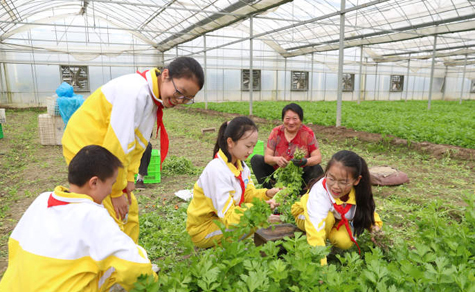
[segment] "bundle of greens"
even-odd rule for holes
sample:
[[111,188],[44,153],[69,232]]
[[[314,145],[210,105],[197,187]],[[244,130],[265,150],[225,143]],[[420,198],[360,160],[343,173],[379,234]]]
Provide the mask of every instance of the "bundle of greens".
[[[284,188],[273,197],[280,205],[276,212],[280,213],[281,221],[287,223],[295,223],[293,216],[291,214],[291,207],[296,201],[300,199],[299,195],[302,189],[303,181],[302,174],[303,176],[303,169],[297,166],[290,160],[286,167],[279,167],[273,174],[266,178],[266,182],[273,180],[276,182],[275,187]],[[305,151],[298,148],[294,154],[294,159],[301,159],[305,157]]]

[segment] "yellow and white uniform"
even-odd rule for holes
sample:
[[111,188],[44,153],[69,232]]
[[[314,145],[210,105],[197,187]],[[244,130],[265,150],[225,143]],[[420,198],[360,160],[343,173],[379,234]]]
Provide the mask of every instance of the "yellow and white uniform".
[[[305,231],[308,243],[312,246],[325,246],[326,239],[329,239],[332,245],[344,249],[348,249],[352,247],[353,243],[345,226],[341,226],[337,231],[336,225],[341,219],[341,215],[335,209],[333,204],[342,205],[351,204],[351,207],[345,215],[351,225],[357,208],[356,204],[355,189],[351,189],[348,200],[344,203],[342,200],[333,198],[330,194],[328,186],[324,186],[325,178],[322,178],[311,188],[310,192],[306,193],[301,199],[292,206],[291,211],[295,219],[298,228]],[[374,215],[375,225],[382,227],[383,223],[378,215],[375,211]],[[322,259],[322,264],[326,264],[326,259]]]
[[[188,215],[186,228],[193,241],[196,246],[204,248],[210,247],[214,245],[214,240],[218,241],[223,236],[221,231],[213,221],[219,220],[229,229],[238,224],[242,215],[237,213],[236,210],[240,210],[243,212],[248,208],[252,207],[251,200],[255,197],[265,200],[270,200],[266,195],[267,189],[256,189],[251,178],[251,172],[245,163],[239,160],[235,163],[239,166],[237,167],[228,161],[223,151],[219,150],[217,157],[207,164],[203,172],[194,186],[193,194],[193,198],[187,210]],[[238,177],[240,172],[244,186],[244,194],[243,203],[239,206],[241,199],[242,191],[241,182]]]
[[138,205],[135,197],[132,193],[132,203],[130,207],[126,224],[118,219],[111,202],[111,197],[119,197],[123,195],[123,190],[126,186],[128,181],[133,182],[139,166],[142,155],[148,144],[156,119],[157,108],[152,98],[160,102],[158,83],[156,73],[157,69],[146,72],[146,80],[141,74],[130,74],[112,80],[95,91],[72,116],[67,125],[62,140],[63,154],[68,164],[79,150],[88,145],[99,145],[107,149],[121,161],[125,168],[119,168],[119,173],[111,194],[104,200],[103,204],[120,227],[125,232],[137,243],[139,231],[138,220]]
[[124,233],[120,229],[102,205],[96,203],[87,195],[67,192],[66,188],[59,186],[54,191],[40,194],[26,211],[11,234],[8,244],[9,252],[9,260],[8,267],[0,283],[0,291],[18,292],[33,291],[107,291],[113,284],[118,283],[128,290],[132,288],[138,276],[142,274],[154,274],[151,264],[144,249],[134,243],[132,239]]

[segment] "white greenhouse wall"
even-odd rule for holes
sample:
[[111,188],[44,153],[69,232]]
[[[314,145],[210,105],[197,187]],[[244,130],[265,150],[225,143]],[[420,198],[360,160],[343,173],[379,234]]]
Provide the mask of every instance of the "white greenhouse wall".
[[[45,106],[46,97],[53,95],[61,82],[59,65],[75,65],[88,66],[89,74],[89,92],[77,92],[85,97],[113,78],[140,70],[163,65],[162,59],[167,64],[177,56],[189,55],[191,51],[203,51],[203,38],[197,38],[187,44],[171,50],[163,54],[157,51],[144,54],[105,54],[94,57],[88,56],[88,60],[82,61],[83,56],[71,54],[46,52],[37,53],[16,52],[5,52],[0,55],[0,106],[20,107]],[[330,52],[314,55],[313,69],[310,55],[285,59],[262,42],[254,40],[253,69],[261,71],[261,89],[253,92],[253,101],[285,100],[290,101],[333,101],[337,99],[337,52]],[[342,96],[344,101],[371,100],[427,100],[429,96],[430,74],[430,60],[412,62],[407,77],[407,62],[395,63],[380,63],[376,65],[370,60],[362,69],[362,76],[359,75],[360,66],[359,48],[345,49],[345,60],[344,73],[355,73],[354,92],[344,92]],[[207,66],[206,87],[196,97],[196,102],[249,101],[249,92],[241,90],[241,69],[249,69],[250,63],[249,40],[222,48],[208,51],[206,55]],[[472,67],[467,67],[462,97],[462,85],[463,67],[446,68],[440,64],[435,70],[432,95],[432,99],[458,100],[461,96],[464,100],[475,99],[475,94],[470,93],[471,79],[475,79],[475,72]],[[291,71],[309,71],[309,88],[305,91],[291,91]],[[404,87],[402,92],[390,92],[390,75],[404,75]],[[204,53],[192,54],[204,67]],[[207,45],[212,46],[213,42],[210,37]],[[442,92],[445,74],[445,93]]]

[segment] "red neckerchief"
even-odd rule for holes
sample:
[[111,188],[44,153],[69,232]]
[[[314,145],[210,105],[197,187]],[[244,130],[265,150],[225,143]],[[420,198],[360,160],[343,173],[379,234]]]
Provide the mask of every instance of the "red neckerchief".
[[49,208],[51,207],[65,205],[69,204],[69,202],[60,201],[53,197],[53,193],[51,193],[48,199],[48,203],[47,207]]
[[[244,201],[244,198],[245,186],[244,182],[242,178],[242,170],[237,177],[235,174],[235,177],[239,180],[242,191],[241,197],[238,205],[241,207],[241,205]],[[218,153],[215,154],[215,159],[219,158],[218,157]]]
[[[336,228],[338,231],[342,224],[343,226],[344,224],[350,237],[350,240],[355,243],[358,248],[359,252],[361,255],[361,251],[359,246],[354,238],[352,234],[351,228],[350,228],[348,219],[344,215],[351,209],[352,205],[347,203],[345,207],[341,205],[336,204],[336,203],[337,202],[333,203],[333,206],[337,212],[341,215],[341,219]],[[331,196],[329,192],[326,187],[326,177],[322,182],[323,186],[327,193],[327,194],[332,202],[331,197]]]
[[[157,117],[157,128],[156,137],[158,137],[158,132],[160,128],[160,155],[161,159],[160,168],[161,170],[164,161],[167,155],[169,146],[169,138],[163,123],[163,104],[156,100],[152,94],[152,99],[155,104],[158,107],[156,115]],[[146,80],[147,80],[146,73],[150,70],[145,70],[147,71],[141,72],[137,71],[136,73],[140,75]]]

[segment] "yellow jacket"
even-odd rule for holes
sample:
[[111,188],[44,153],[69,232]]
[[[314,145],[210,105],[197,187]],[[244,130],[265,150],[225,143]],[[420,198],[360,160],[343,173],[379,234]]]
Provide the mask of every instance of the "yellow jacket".
[[119,169],[119,173],[111,194],[112,197],[120,197],[128,181],[134,181],[134,176],[138,171],[141,158],[150,138],[156,119],[157,106],[153,102],[152,97],[160,102],[158,83],[155,69],[146,72],[147,80],[138,74],[129,74],[112,80],[98,89],[86,99],[84,103],[72,116],[67,125],[62,139],[63,153],[68,164],[77,152],[85,146],[93,144],[102,146],[107,149],[123,163],[124,167]]
[[[266,194],[267,189],[256,189],[251,178],[251,172],[245,163],[239,160],[237,162],[238,167],[228,162],[224,153],[220,150],[218,153],[218,157],[209,162],[195,184],[193,192],[193,198],[187,210],[188,215],[186,228],[188,232],[192,237],[197,235],[214,220],[220,220],[228,228],[239,223],[241,215],[235,211],[240,210],[243,212],[248,208],[253,207],[250,203],[254,197],[269,200]],[[245,187],[244,198],[243,204],[239,207],[242,191],[240,183],[237,177],[241,171]]]
[[[342,219],[341,218],[340,214],[334,209],[333,204],[342,205],[348,203],[353,205],[350,210],[346,213],[345,217],[351,222],[353,219],[357,208],[354,188],[350,191],[349,198],[345,203],[339,199],[335,199],[328,193],[323,185],[324,178],[323,178],[315,184],[310,191],[302,197],[300,202],[304,209],[304,214],[305,218],[299,218],[305,220],[305,226],[308,243],[313,246],[325,246],[325,242],[326,238],[325,233],[325,221],[329,212],[332,212],[336,220]],[[374,215],[375,225],[382,227],[383,223],[378,215],[375,211]]]
[[153,274],[152,267],[144,249],[134,243],[132,239],[122,232],[104,207],[96,203],[87,195],[70,193],[63,187],[56,187],[54,192],[42,193],[30,206],[20,220],[9,238],[9,260],[8,267],[0,283],[0,291],[16,292],[35,291],[104,291],[114,283],[118,283],[130,290],[140,274]]

